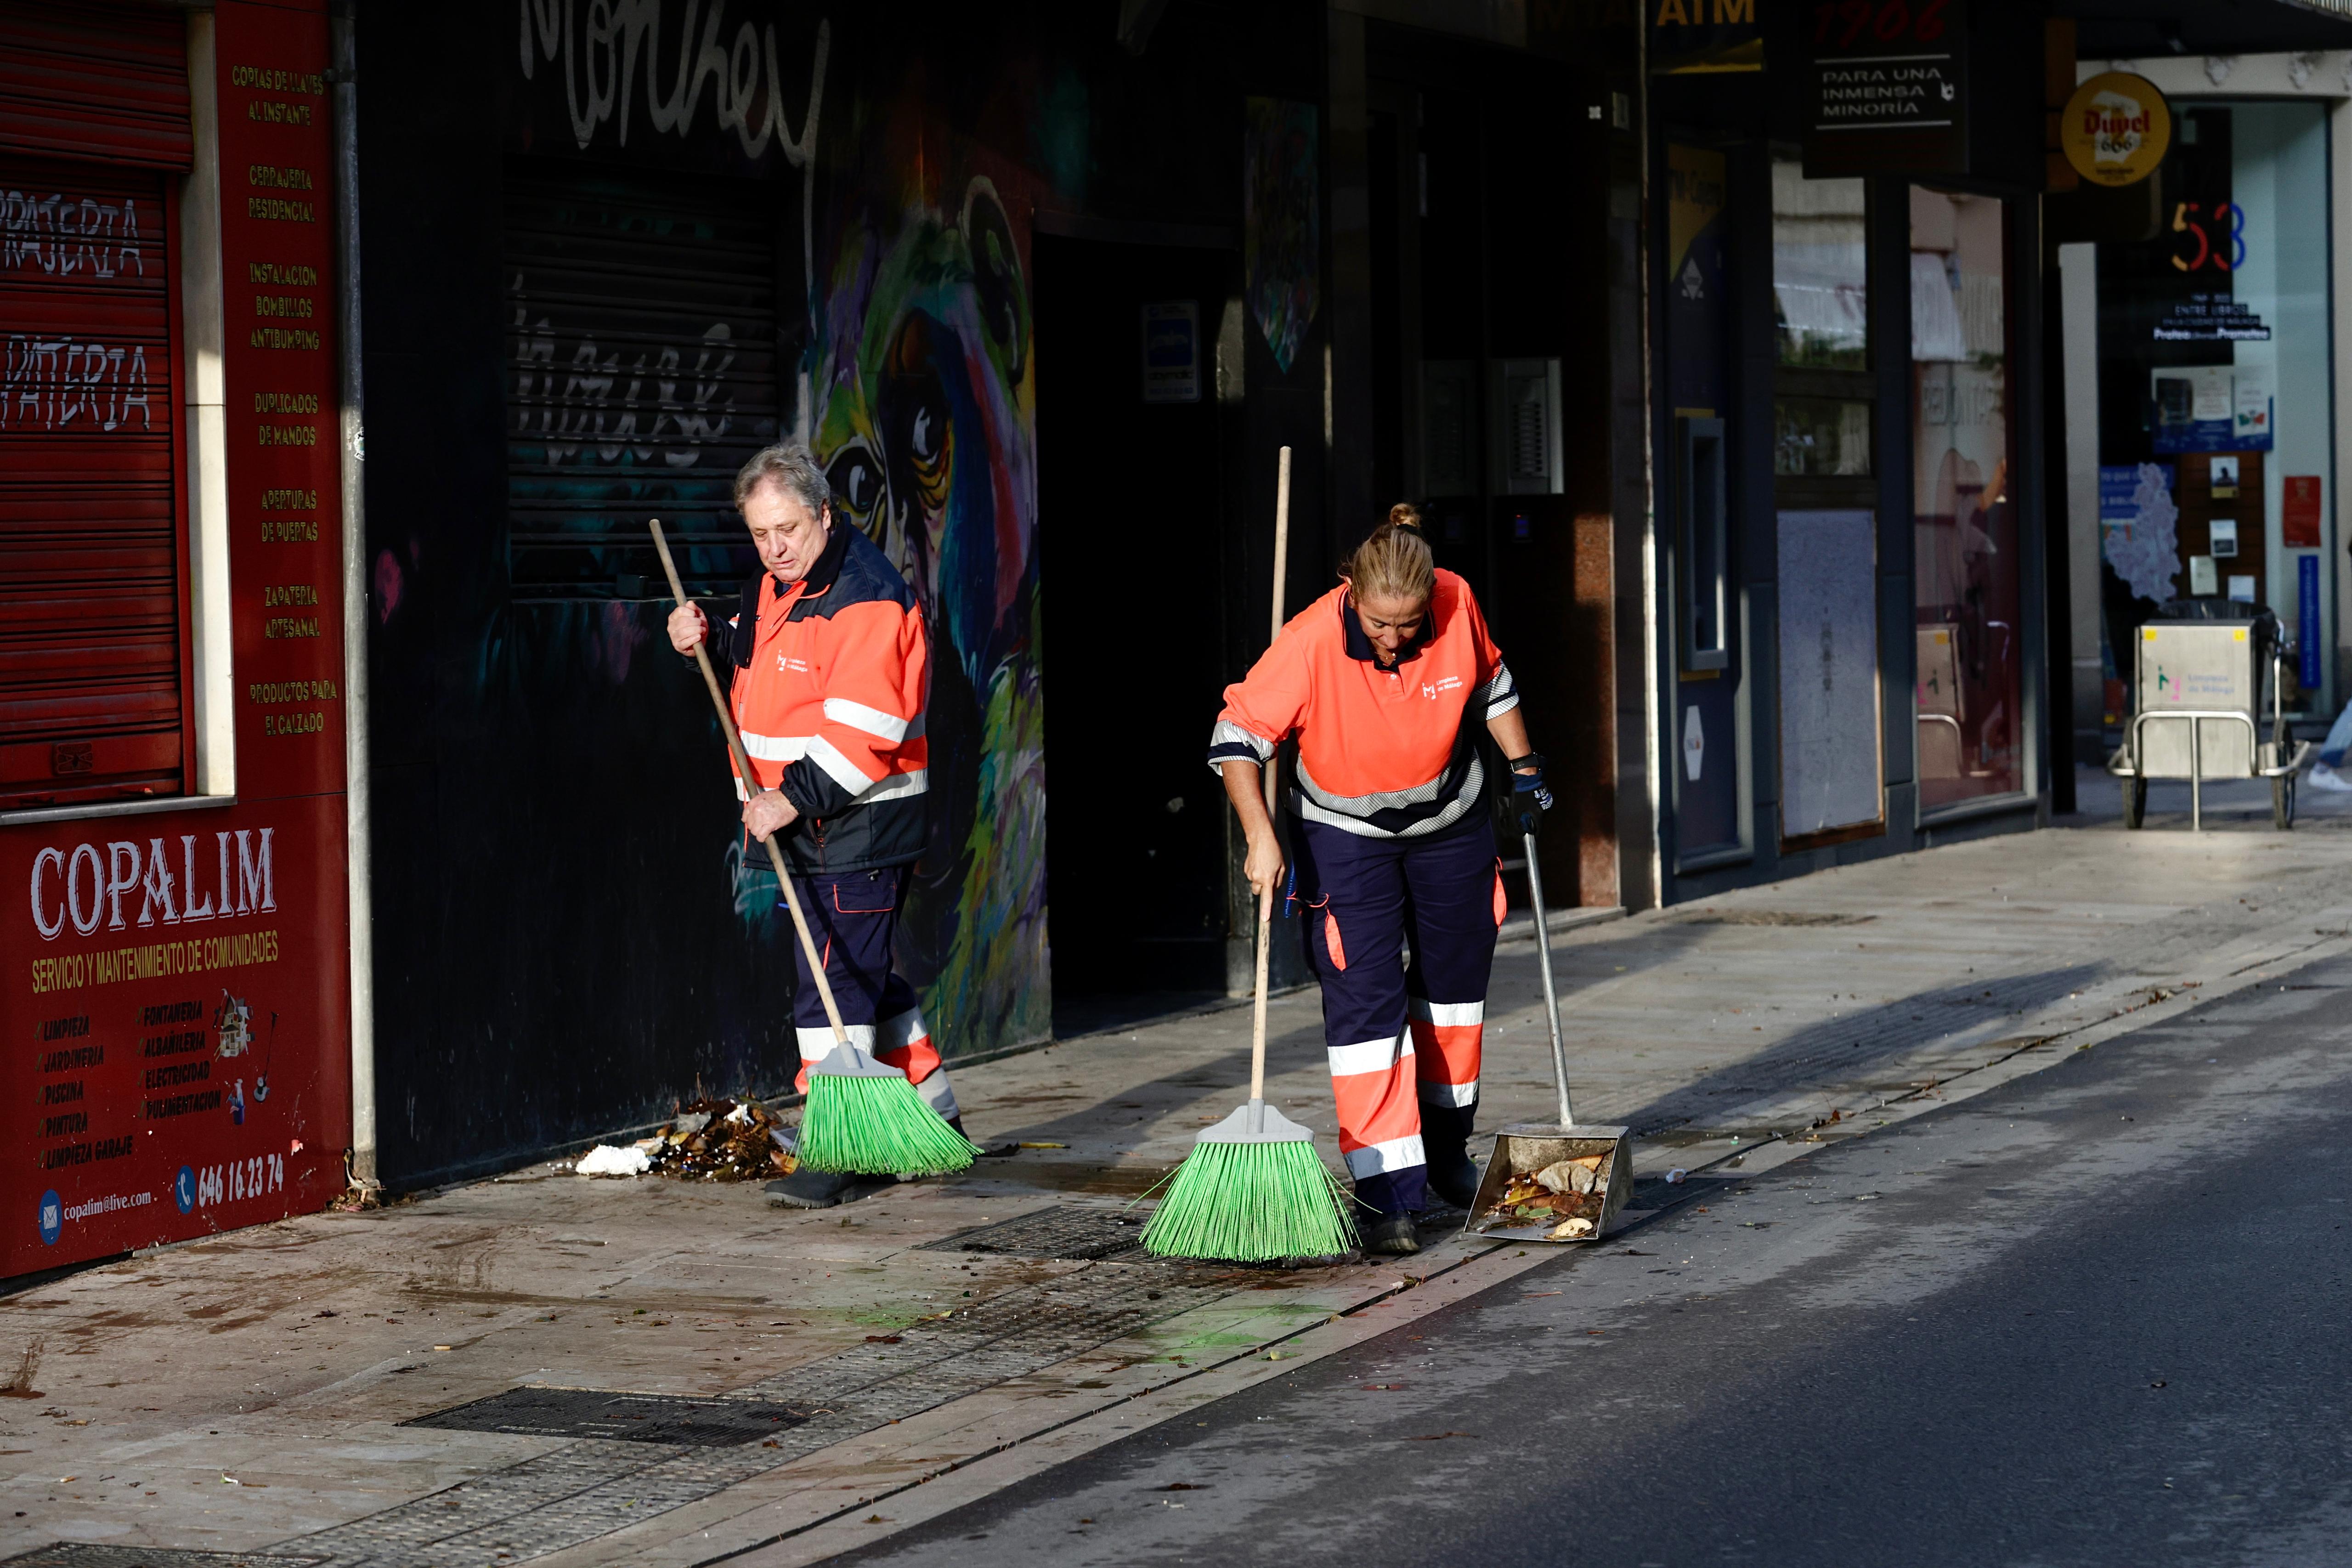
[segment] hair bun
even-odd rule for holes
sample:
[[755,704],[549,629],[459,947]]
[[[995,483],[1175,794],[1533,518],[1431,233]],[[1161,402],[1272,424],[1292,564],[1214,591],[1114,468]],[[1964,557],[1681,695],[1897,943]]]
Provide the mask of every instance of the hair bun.
[[1388,521],[1391,526],[1421,531],[1423,520],[1419,511],[1408,502],[1400,501],[1391,507],[1388,516]]

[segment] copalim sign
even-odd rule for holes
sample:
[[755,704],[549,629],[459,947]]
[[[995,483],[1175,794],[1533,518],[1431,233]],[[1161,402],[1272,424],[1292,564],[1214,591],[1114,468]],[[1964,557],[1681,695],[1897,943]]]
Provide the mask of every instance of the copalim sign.
[[2062,147],[2070,165],[2085,180],[2114,188],[2137,183],[2154,172],[2170,148],[2171,115],[2163,93],[2147,79],[2126,72],[2106,72],[2090,78],[2078,86],[2062,115]]
[[257,831],[217,832],[213,854],[199,852],[197,835],[180,834],[176,857],[162,837],[151,838],[143,849],[137,840],[45,847],[32,859],[29,893],[35,929],[45,941],[57,942],[68,929],[84,936],[109,930],[178,925],[276,910],[272,827]]

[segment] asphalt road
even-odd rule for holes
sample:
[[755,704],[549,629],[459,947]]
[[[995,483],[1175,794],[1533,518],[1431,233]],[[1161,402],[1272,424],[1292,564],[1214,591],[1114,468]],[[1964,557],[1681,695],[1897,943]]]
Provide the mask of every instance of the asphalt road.
[[836,1562],[938,1565],[1213,1563],[1684,1568],[1696,1564],[2291,1564],[2352,1562],[2352,1341],[2346,1307],[2352,1237],[2352,961],[2328,963],[2086,1052],[2011,1086],[1741,1182],[1737,1172],[1667,1215],[1404,1330],[1113,1446]]

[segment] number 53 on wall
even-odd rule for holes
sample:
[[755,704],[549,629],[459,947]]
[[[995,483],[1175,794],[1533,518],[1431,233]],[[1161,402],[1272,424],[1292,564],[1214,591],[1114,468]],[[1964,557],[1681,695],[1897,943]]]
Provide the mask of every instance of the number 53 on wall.
[[2210,266],[2218,270],[2231,271],[2242,267],[2248,255],[2244,237],[2245,216],[2242,207],[2231,202],[2217,203],[2209,217],[2200,218],[2200,203],[2178,203],[2170,226],[2174,233],[2190,237],[2181,244],[2194,243],[2194,254],[2185,256],[2177,249],[2169,259],[2177,269],[2189,273]]

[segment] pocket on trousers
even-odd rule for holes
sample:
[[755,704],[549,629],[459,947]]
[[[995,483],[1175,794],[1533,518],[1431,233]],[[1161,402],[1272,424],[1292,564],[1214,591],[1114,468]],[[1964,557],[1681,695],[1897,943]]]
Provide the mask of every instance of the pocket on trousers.
[[835,912],[849,915],[887,913],[896,906],[896,878],[887,871],[839,878],[833,885]]
[[1329,959],[1335,970],[1343,972],[1347,969],[1348,963],[1339,923],[1334,913],[1327,908],[1323,911],[1325,943]]
[[1492,897],[1494,920],[1498,930],[1505,922],[1507,911],[1507,902],[1499,858],[1496,865]]

